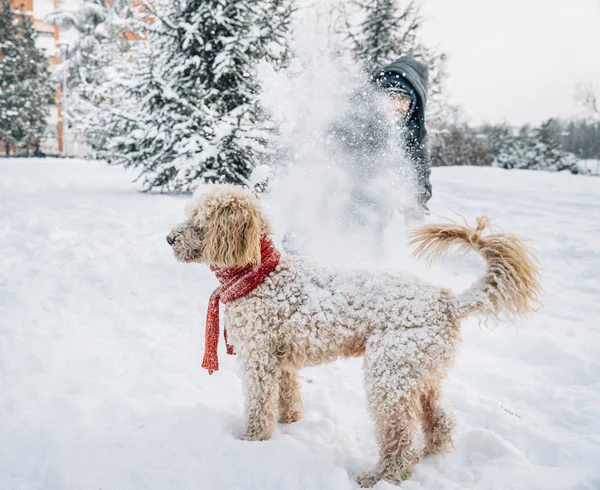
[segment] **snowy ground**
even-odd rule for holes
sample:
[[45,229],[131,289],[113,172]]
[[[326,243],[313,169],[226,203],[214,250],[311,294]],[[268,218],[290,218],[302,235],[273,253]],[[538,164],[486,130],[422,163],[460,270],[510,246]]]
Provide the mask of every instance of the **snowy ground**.
[[[49,489],[340,490],[356,488],[353,476],[375,463],[376,448],[363,394],[359,359],[304,371],[305,418],[293,426],[280,426],[271,442],[251,443],[238,440],[243,429],[242,396],[234,358],[222,356],[222,369],[212,377],[200,368],[206,302],[215,282],[206,268],[176,263],[164,239],[171,225],[182,217],[182,197],[138,194],[127,173],[92,162],[18,159],[0,162],[0,489]],[[483,213],[494,217],[502,227],[532,240],[544,268],[545,308],[518,327],[502,325],[490,332],[469,321],[464,326],[464,344],[451,376],[445,383],[447,402],[453,406],[458,420],[454,453],[423,460],[402,489],[551,489],[598,490],[600,479],[600,179],[574,175],[481,168],[435,168],[433,210],[449,216],[451,209],[470,218]],[[426,274],[454,288],[466,286],[479,272],[477,260],[454,259]],[[381,482],[377,489],[397,488]]]

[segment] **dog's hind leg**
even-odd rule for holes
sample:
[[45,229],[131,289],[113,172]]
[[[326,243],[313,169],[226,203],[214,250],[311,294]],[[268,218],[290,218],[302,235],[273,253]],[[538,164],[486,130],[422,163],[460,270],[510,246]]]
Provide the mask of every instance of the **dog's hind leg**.
[[267,361],[264,357],[258,357],[243,360],[244,376],[243,380],[246,404],[247,428],[243,440],[265,440],[269,438],[276,426],[276,413],[279,390],[279,371],[275,363]]
[[454,426],[454,421],[451,415],[441,407],[440,400],[441,393],[439,381],[435,381],[422,390],[420,395],[421,409],[421,416],[422,426],[426,441],[425,452],[426,455],[433,455],[440,454],[448,450],[452,444],[452,433]]
[[415,371],[415,359],[411,359],[410,351],[395,348],[403,342],[401,338],[396,339],[388,337],[400,335],[399,332],[390,332],[383,334],[376,334],[368,340],[364,361],[366,391],[370,411],[375,423],[376,432],[379,449],[379,460],[375,470],[362,473],[356,478],[361,487],[371,487],[382,479],[392,483],[399,483],[409,477],[420,458],[420,452],[413,445],[418,419],[419,400],[416,388],[417,382],[411,374]]
[[298,380],[296,371],[281,370],[279,381],[279,423],[292,423],[301,419],[302,415],[302,402]]

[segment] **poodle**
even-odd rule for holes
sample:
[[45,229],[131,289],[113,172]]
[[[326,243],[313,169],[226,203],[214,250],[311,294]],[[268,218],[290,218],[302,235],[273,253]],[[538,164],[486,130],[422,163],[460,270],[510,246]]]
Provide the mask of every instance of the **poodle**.
[[[456,295],[447,289],[428,284],[417,277],[391,271],[341,270],[316,265],[306,258],[291,256],[279,258],[278,251],[274,266],[250,290],[229,299],[223,306],[225,325],[242,369],[247,423],[244,440],[258,441],[270,438],[277,424],[297,422],[302,416],[302,404],[297,371],[304,367],[320,365],[342,358],[363,357],[364,382],[370,414],[374,420],[380,458],[374,469],[360,474],[356,480],[362,487],[371,487],[381,480],[397,483],[408,478],[422,455],[437,455],[452,447],[453,417],[441,404],[441,384],[456,354],[460,339],[460,321],[471,314],[511,320],[535,309],[540,291],[539,276],[535,258],[518,237],[506,233],[484,234],[491,222],[486,218],[478,218],[476,229],[454,223],[424,225],[409,234],[417,257],[438,258],[454,245],[478,252],[487,263],[482,277],[463,293]],[[215,271],[255,271],[258,267],[272,228],[256,197],[244,188],[225,184],[214,184],[202,187],[187,204],[187,221],[172,230],[167,239],[177,259],[184,262],[207,263]],[[425,436],[424,448],[415,444],[415,434],[419,423]]]

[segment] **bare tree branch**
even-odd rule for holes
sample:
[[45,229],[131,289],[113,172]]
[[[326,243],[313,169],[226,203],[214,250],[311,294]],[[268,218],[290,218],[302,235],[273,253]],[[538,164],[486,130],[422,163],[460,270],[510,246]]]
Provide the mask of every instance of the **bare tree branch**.
[[576,86],[575,100],[587,113],[596,118],[600,118],[600,89],[596,86],[589,82],[581,82]]

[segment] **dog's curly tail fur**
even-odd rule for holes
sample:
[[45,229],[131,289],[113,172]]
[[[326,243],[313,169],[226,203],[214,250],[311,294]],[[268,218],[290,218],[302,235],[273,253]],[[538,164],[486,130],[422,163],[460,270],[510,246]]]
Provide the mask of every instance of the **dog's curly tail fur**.
[[534,255],[518,237],[505,233],[494,233],[483,236],[483,232],[491,226],[491,220],[486,217],[478,217],[476,229],[455,223],[424,225],[410,233],[410,243],[417,246],[414,252],[415,257],[424,257],[430,261],[441,257],[452,247],[457,245],[459,249],[476,251],[485,259],[486,267],[484,275],[467,290],[457,297],[458,316],[462,317],[472,312],[476,312],[492,317],[496,320],[503,318],[512,321],[534,310],[540,305],[539,296],[541,290],[537,261]]

